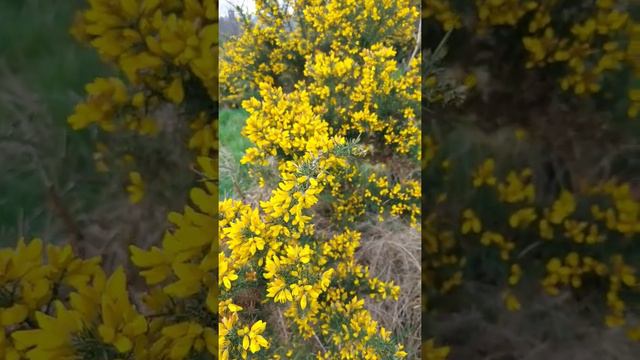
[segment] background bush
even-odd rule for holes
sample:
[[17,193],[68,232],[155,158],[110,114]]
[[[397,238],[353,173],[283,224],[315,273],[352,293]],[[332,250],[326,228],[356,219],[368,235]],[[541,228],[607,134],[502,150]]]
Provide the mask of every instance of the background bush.
[[[451,344],[452,358],[477,358],[489,354],[517,358],[561,357],[628,358],[637,348],[637,298],[635,225],[637,201],[634,150],[637,138],[635,103],[637,88],[637,7],[626,2],[602,1],[571,3],[552,1],[436,1],[423,3],[424,39],[428,54],[425,78],[424,123],[427,129],[425,183],[430,185],[423,195],[426,257],[422,265],[429,294],[424,330]],[[481,333],[489,334],[500,341],[488,341]],[[465,329],[467,336],[460,338],[455,332]],[[519,313],[509,315],[500,308]]]

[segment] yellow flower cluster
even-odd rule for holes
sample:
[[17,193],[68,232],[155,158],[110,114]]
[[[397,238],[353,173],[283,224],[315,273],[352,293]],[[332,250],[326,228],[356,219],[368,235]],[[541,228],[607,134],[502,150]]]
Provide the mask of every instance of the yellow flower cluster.
[[597,1],[597,7],[588,19],[573,24],[567,37],[556,36],[556,31],[550,24],[549,8],[553,6],[553,1],[543,10],[535,14],[544,13],[543,20],[536,23],[537,15],[529,26],[533,36],[523,37],[524,46],[530,53],[530,59],[527,63],[527,67],[542,66],[557,62],[566,63],[568,70],[566,75],[560,78],[560,85],[565,90],[572,89],[576,95],[598,92],[601,88],[602,79],[606,72],[621,70],[625,62],[631,62],[632,59],[628,57],[624,48],[624,42],[618,40],[626,35],[626,28],[630,21],[627,13],[616,8],[613,1]]
[[[546,293],[553,296],[562,292],[583,289],[602,293],[602,301],[608,310],[605,320],[606,325],[612,327],[625,326],[631,339],[636,339],[637,325],[629,310],[639,289],[633,257],[637,247],[631,238],[640,231],[640,202],[633,195],[630,185],[612,180],[580,191],[561,190],[550,202],[535,190],[532,170],[527,168],[520,171],[509,170],[501,175],[494,159],[488,158],[477,165],[468,184],[471,194],[463,200],[452,194],[437,205],[438,209],[431,216],[427,250],[431,271],[426,277],[431,288],[443,294],[450,290],[450,283],[460,284],[463,279],[452,275],[464,270],[466,263],[478,256],[490,256],[504,269],[494,275],[500,276],[505,288],[503,298],[507,309],[516,311],[522,306],[517,296],[518,289],[530,286],[521,279],[535,280],[534,274],[544,274],[539,281]],[[450,231],[448,216],[455,216],[456,200],[468,205],[457,218],[460,225],[458,235]],[[492,250],[488,252],[476,248],[478,243]],[[494,211],[488,212],[486,206],[492,207]],[[482,206],[476,199],[483,199]]]
[[[339,175],[339,178],[347,178],[352,184],[342,184],[334,182],[331,188],[331,194],[336,200],[331,204],[335,219],[341,221],[356,222],[369,213],[377,213],[377,219],[380,223],[388,216],[404,217],[409,219],[410,225],[418,229],[421,212],[419,204],[421,197],[421,191],[420,182],[412,179],[402,179],[391,186],[390,177],[373,172],[367,177],[363,187],[353,185],[355,179],[348,177],[357,173],[357,169],[353,173]],[[343,193],[347,191],[348,195]]]
[[445,31],[449,31],[460,28],[462,25],[462,21],[460,15],[456,13],[452,6],[451,1],[447,0],[422,0],[422,17],[426,19],[433,18],[441,24]]
[[[265,86],[279,87],[288,92],[303,86],[308,94],[311,106],[317,114],[322,115],[338,134],[345,136],[360,133],[368,134],[378,144],[391,147],[400,154],[412,153],[417,156],[420,148],[420,127],[417,117],[421,95],[420,82],[420,57],[399,60],[399,55],[415,42],[414,24],[418,16],[417,8],[408,1],[333,1],[328,3],[301,1],[292,2],[290,10],[284,11],[272,0],[262,4],[273,16],[257,15],[256,25],[247,24],[241,35],[223,46],[220,69],[224,101],[231,103],[253,97],[263,98]],[[392,14],[390,18],[382,18],[380,14]],[[380,98],[388,99],[381,103]]]
[[[294,1],[286,3],[271,0],[256,2],[256,23],[242,19],[242,34],[229,39],[222,48],[221,79],[224,102],[229,105],[240,104],[249,114],[241,134],[252,142],[241,161],[271,194],[254,205],[229,198],[221,202],[219,210],[220,258],[220,317],[225,329],[218,334],[222,359],[287,358],[300,354],[314,354],[317,359],[399,359],[409,354],[373,317],[365,305],[365,297],[375,301],[398,300],[401,290],[394,282],[377,279],[367,267],[356,260],[356,251],[366,239],[366,232],[354,230],[370,215],[402,217],[417,228],[420,211],[421,188],[416,173],[420,156],[419,102],[421,98],[420,57],[408,56],[416,43],[417,4],[410,1]],[[407,174],[396,178],[390,168],[399,164]],[[256,320],[262,321],[254,337],[246,337]]]
[[[475,5],[477,9],[478,21],[478,27],[477,31],[482,32],[491,26],[498,26],[503,25],[512,26],[516,26],[522,17],[532,10],[537,10],[536,15],[532,21],[533,24],[540,21],[537,14],[541,14],[544,19],[547,14],[541,3],[546,3],[542,1],[498,0],[475,0]],[[555,2],[555,0],[547,1],[548,2]]]
[[[362,306],[358,294],[367,294],[374,299],[398,298],[399,287],[370,276],[367,268],[354,262],[355,249],[359,246],[360,233],[348,229],[327,239],[316,232],[309,209],[318,203],[319,197],[326,188],[333,168],[345,166],[347,160],[337,156],[346,145],[343,138],[328,139],[325,133],[326,152],[307,152],[296,160],[282,161],[280,172],[280,182],[272,191],[269,200],[261,201],[259,209],[231,199],[221,202],[219,228],[221,245],[219,283],[221,287],[220,304],[221,321],[226,324],[225,333],[219,333],[222,358],[250,358],[245,341],[240,343],[239,331],[248,325],[243,326],[245,307],[239,304],[247,295],[248,288],[264,288],[264,300],[272,303],[279,308],[283,317],[293,323],[296,335],[303,339],[317,339],[320,349],[319,358],[349,358],[361,353],[369,353],[372,358],[383,358],[383,344],[391,344],[391,339]],[[341,319],[353,319],[349,328],[339,327],[344,333],[341,337],[330,327]],[[261,348],[248,342],[250,353],[259,352]],[[274,355],[284,356],[288,350],[273,349]],[[393,353],[404,354],[399,346]],[[263,298],[256,294],[255,302]]]
[[[134,290],[129,288],[122,268],[118,268],[111,276],[107,277],[100,265],[100,258],[81,260],[74,255],[70,245],[63,246],[47,245],[45,253],[42,241],[36,239],[27,244],[20,240],[15,250],[7,249],[0,250],[0,317],[3,329],[0,351],[4,358],[16,360],[23,359],[184,359],[196,356],[217,356],[216,322],[218,287],[214,280],[217,274],[218,250],[216,218],[217,189],[215,183],[218,166],[208,158],[200,158],[199,163],[205,178],[204,188],[192,189],[191,197],[194,207],[187,206],[182,214],[173,213],[168,216],[175,228],[165,234],[161,247],[143,250],[131,245],[132,260],[149,286],[149,292],[143,292],[142,301],[144,306],[134,304]],[[226,279],[225,271],[221,260],[221,279]],[[250,331],[259,332],[260,324]]]
[[[420,79],[420,57],[411,59],[407,71],[400,76],[394,76],[399,70],[400,66],[396,60],[396,49],[377,43],[368,48],[361,50],[355,61],[349,52],[341,53],[331,50],[329,54],[317,53],[312,56],[308,56],[304,73],[310,82],[309,88],[320,108],[342,136],[351,133],[362,133],[382,137],[385,146],[391,147],[400,154],[420,151],[420,127],[416,114],[420,110],[415,106],[421,98]],[[384,97],[393,107],[378,101]],[[395,109],[402,109],[396,114],[391,113]]]
[[437,229],[437,217],[433,213],[423,219],[423,250],[426,259],[423,262],[423,289],[425,290],[427,297],[423,296],[423,308],[427,307],[428,296],[432,296],[440,294],[446,294],[457,286],[461,284],[462,278],[462,268],[466,262],[465,257],[459,252],[455,234],[452,230]]
[[264,82],[273,85],[291,89],[303,74],[305,59],[319,49],[326,53],[329,49],[342,54],[355,54],[383,39],[391,46],[404,52],[410,47],[414,47],[415,23],[419,14],[415,3],[411,0],[390,1],[333,0],[327,1],[292,1],[286,6],[277,0],[256,1],[256,25],[249,24],[247,19],[243,19],[243,33],[224,45],[221,58],[220,75],[224,102],[238,101],[256,94],[260,83]]
[[[95,48],[105,62],[112,64],[124,75],[125,79],[114,77],[98,78],[86,86],[87,99],[76,106],[68,121],[73,129],[80,130],[96,125],[107,133],[109,141],[101,144],[103,154],[107,150],[119,151],[119,147],[115,145],[110,148],[106,144],[124,136],[156,136],[181,129],[192,132],[187,146],[203,155],[207,155],[216,150],[215,134],[218,129],[213,115],[216,110],[213,99],[217,98],[218,87],[217,74],[217,52],[218,40],[217,5],[212,1],[192,0],[181,2],[162,0],[126,0],[114,2],[108,0],[90,1],[89,8],[78,13],[71,32],[78,40]],[[137,187],[130,199],[135,203],[142,197],[140,177],[136,175],[136,180],[131,179],[131,186]],[[110,158],[101,157],[96,164],[99,171],[108,171]],[[174,119],[167,122],[167,108],[173,108]],[[118,157],[125,154],[114,154]]]
[[[218,357],[218,285],[216,281],[219,260],[222,274],[226,271],[219,257],[216,220],[218,216],[217,160],[210,158],[217,146],[217,56],[218,34],[217,3],[212,1],[132,0],[91,0],[87,9],[78,13],[72,32],[79,40],[93,46],[105,61],[115,65],[126,78],[99,78],[86,86],[87,98],[77,106],[68,120],[72,128],[78,130],[96,125],[107,133],[131,135],[152,135],[180,128],[179,122],[166,127],[166,110],[173,111],[173,121],[184,121],[184,129],[192,129],[191,138],[184,139],[185,145],[207,156],[198,158],[199,172],[204,178],[201,186],[191,190],[190,197],[193,205],[185,207],[184,212],[168,214],[172,228],[166,232],[161,245],[147,250],[131,246],[131,260],[147,283],[147,289],[131,286],[121,266],[110,275],[105,273],[98,258],[83,260],[74,255],[71,246],[44,245],[37,239],[26,244],[20,239],[15,249],[0,249],[0,359],[185,359]],[[141,202],[145,191],[144,174],[134,169],[135,159],[131,153],[118,154],[105,143],[97,142],[94,157],[99,172],[109,171],[112,159],[127,170],[129,177],[126,188],[132,203]],[[255,353],[257,346],[268,346],[261,334],[265,328],[265,323],[256,322],[238,331],[248,349]],[[221,277],[230,283],[232,275]]]
[[183,213],[169,213],[169,219],[174,225],[174,229],[165,234],[160,248],[156,247],[146,250],[131,245],[132,262],[140,269],[140,274],[150,287],[150,291],[144,295],[144,304],[153,312],[150,316],[148,339],[149,344],[148,353],[153,359],[184,359],[197,354],[217,355],[216,329],[217,323],[215,315],[218,311],[217,297],[219,290],[215,278],[218,265],[220,278],[229,281],[223,261],[218,262],[218,249],[216,219],[217,187],[214,183],[217,179],[217,163],[205,157],[197,159],[204,178],[204,187],[192,189],[190,198],[194,206],[186,206]]
[[145,348],[148,325],[145,317],[140,314],[132,303],[126,288],[126,281],[123,269],[119,267],[108,279],[100,265],[100,258],[82,260],[74,255],[70,245],[60,246],[48,244],[44,246],[41,240],[35,239],[26,244],[21,238],[15,249],[1,249],[0,254],[0,267],[2,271],[0,278],[0,319],[3,326],[0,344],[0,353],[4,359],[17,360],[21,359],[84,358],[125,358],[133,355],[137,359],[147,359]]
[[[528,306],[523,294],[531,294],[532,287],[539,286],[548,295],[575,295],[578,299],[588,292],[606,312],[603,321],[609,327],[623,327],[630,339],[640,340],[640,325],[637,320],[638,271],[637,244],[640,205],[634,185],[605,178],[585,185],[578,168],[566,167],[575,181],[550,180],[538,157],[548,158],[532,146],[523,167],[521,153],[512,155],[500,138],[508,123],[518,122],[517,138],[521,147],[544,143],[535,141],[550,136],[543,120],[534,118],[520,122],[522,117],[502,118],[514,108],[503,108],[485,118],[483,111],[501,102],[506,89],[511,89],[523,99],[542,89],[548,90],[547,80],[557,81],[560,90],[606,103],[613,110],[612,99],[621,98],[620,108],[632,119],[639,115],[638,69],[640,64],[637,19],[633,19],[634,6],[625,1],[599,0],[586,3],[549,0],[480,0],[464,1],[422,1],[428,41],[435,48],[427,51],[423,73],[423,102],[431,133],[423,142],[423,173],[429,185],[424,194],[424,206],[429,208],[423,219],[423,285],[431,308],[450,300],[452,292],[461,284],[480,282],[500,285],[500,298],[508,310],[515,311]],[[462,112],[439,108],[452,103],[478,83],[479,92]],[[479,149],[459,145],[470,139],[484,138],[489,134],[498,138],[490,144],[483,140]],[[500,66],[486,65],[485,50]],[[532,142],[520,126],[524,123],[532,129]],[[572,139],[571,144],[580,143],[582,135]],[[423,308],[427,309],[427,299],[423,299]],[[437,38],[445,39],[438,46]]]
[[314,110],[310,103],[309,94],[305,91],[295,91],[285,95],[280,88],[275,89],[263,82],[260,91],[262,102],[254,98],[243,102],[243,108],[248,111],[250,115],[246,121],[246,125],[242,131],[242,135],[247,137],[255,146],[247,151],[241,163],[251,163],[264,162],[268,156],[278,155],[291,157],[296,160],[307,153],[317,156],[321,152],[327,152],[329,145],[329,126]]
[[117,64],[132,85],[140,87],[139,91],[143,91],[143,99],[149,101],[151,91],[163,95],[166,99],[179,104],[184,98],[185,72],[190,71],[212,97],[216,94],[216,59],[213,48],[217,43],[217,11],[215,2],[192,0],[182,2],[155,0],[125,0],[114,3],[107,0],[91,1],[91,8],[79,13],[71,33],[81,41],[90,43],[104,60]]
[[427,360],[445,360],[451,350],[447,347],[436,347],[433,339],[429,339],[423,343],[422,355],[422,359]]
[[[628,100],[628,117],[635,118],[638,114],[637,70],[640,65],[637,42],[638,24],[629,15],[630,6],[626,1],[600,0],[586,4],[577,3],[571,4],[555,0],[477,0],[460,5],[451,0],[426,1],[423,6],[423,14],[426,18],[435,20],[445,31],[467,28],[479,36],[486,36],[492,32],[510,28],[513,35],[520,38],[528,57],[524,65],[528,68],[541,67],[548,69],[561,67],[564,73],[557,79],[561,88],[580,96],[599,93],[607,81],[615,76],[620,77],[628,69],[632,69],[634,81],[626,83],[629,87]],[[435,81],[434,77],[427,77],[427,81]]]

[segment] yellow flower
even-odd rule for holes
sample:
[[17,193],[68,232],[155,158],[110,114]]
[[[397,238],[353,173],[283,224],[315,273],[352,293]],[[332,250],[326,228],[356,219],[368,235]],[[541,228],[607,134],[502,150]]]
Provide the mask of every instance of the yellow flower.
[[503,294],[503,298],[506,306],[509,311],[516,311],[520,310],[521,306],[521,305],[517,297],[510,292],[507,292]]
[[554,234],[553,229],[548,220],[546,219],[541,219],[539,223],[539,231],[540,237],[544,239],[549,240],[553,239]]
[[480,221],[475,214],[472,209],[466,209],[463,213],[463,221],[461,230],[464,235],[470,232],[477,233],[481,232],[482,226]]
[[266,328],[266,324],[263,320],[259,320],[253,324],[250,329],[247,325],[242,329],[238,330],[238,335],[243,338],[242,342],[242,346],[244,350],[250,350],[252,354],[258,352],[261,348],[265,348],[265,349],[269,347],[269,342],[261,335]]
[[295,245],[293,246],[290,245],[285,248],[287,255],[287,263],[294,264],[299,262],[303,264],[309,263],[313,254],[313,252],[307,244],[303,247]]
[[473,187],[479,187],[485,184],[491,186],[496,185],[496,179],[493,174],[495,167],[495,163],[494,159],[490,158],[484,161],[473,173]]
[[164,94],[167,99],[171,100],[174,104],[179,104],[183,101],[184,97],[184,92],[181,78],[175,78],[171,83],[165,90]]
[[89,96],[86,102],[76,105],[74,112],[68,119],[68,122],[73,129],[78,130],[88,127],[92,123],[97,123],[104,131],[114,131],[116,127],[114,120],[116,112],[126,104],[128,100],[127,88],[121,80],[116,78],[98,78],[94,81],[86,86],[86,91]]
[[219,285],[223,285],[228,291],[231,287],[231,281],[234,281],[238,279],[238,276],[234,270],[229,268],[229,263],[226,258],[221,251],[219,254],[219,282],[218,280]]
[[513,286],[517,284],[519,282],[522,275],[522,268],[517,264],[512,264],[511,266],[509,279],[508,280],[509,285]]
[[54,302],[55,316],[50,316],[40,312],[36,312],[36,319],[39,329],[17,331],[11,334],[19,351],[26,351],[26,357],[33,360],[42,359],[50,359],[62,357],[72,357],[76,354],[72,344],[75,337],[83,331],[84,321],[79,312],[66,309],[60,301]]
[[[216,341],[212,337],[213,333],[213,329],[205,327],[192,321],[186,321],[166,326],[162,328],[161,332],[166,344],[168,345],[168,349],[167,358],[173,360],[184,359],[193,348],[197,352],[201,351],[207,346],[206,342]],[[162,344],[161,341],[155,344]],[[207,351],[211,351],[208,347]]]
[[422,346],[422,359],[429,360],[445,360],[448,356],[450,352],[450,348],[448,346],[436,347],[434,340],[431,339],[424,342]]
[[129,194],[129,199],[132,204],[136,204],[140,202],[144,196],[144,184],[141,176],[139,172],[134,171],[129,173],[129,177],[130,183],[126,189]]
[[135,310],[133,306],[130,302],[126,287],[126,279],[122,267],[118,267],[107,281],[101,301],[101,319],[102,321],[98,327],[98,332],[105,343],[114,345],[117,350],[121,353],[125,353],[131,350],[137,338],[147,331],[147,324],[145,318]]
[[241,311],[243,309],[242,307],[232,303],[229,303],[227,306],[230,312],[234,313],[237,312]]
[[293,301],[293,297],[291,291],[287,288],[287,284],[283,280],[279,278],[275,278],[268,283],[267,290],[267,297],[273,297],[275,302],[279,302],[284,303],[288,301]]
[[558,199],[553,203],[551,211],[549,215],[549,221],[554,224],[558,224],[562,223],[565,218],[570,215],[575,211],[576,207],[575,200],[573,196],[569,191],[563,190],[560,195]]
[[537,216],[534,208],[524,208],[517,211],[510,216],[509,221],[510,226],[516,228],[523,228],[529,226],[532,222],[536,220]]
[[527,136],[527,132],[523,129],[519,128],[515,130],[515,135],[516,139],[520,141],[524,140]]

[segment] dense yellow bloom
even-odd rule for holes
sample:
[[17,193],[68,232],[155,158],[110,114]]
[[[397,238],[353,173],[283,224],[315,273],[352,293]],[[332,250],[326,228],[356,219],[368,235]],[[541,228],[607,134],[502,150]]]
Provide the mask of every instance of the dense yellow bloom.
[[[350,227],[373,213],[381,220],[386,216],[406,217],[415,228],[420,217],[421,185],[414,175],[400,180],[392,177],[393,170],[384,166],[393,164],[385,149],[417,168],[421,139],[417,114],[421,97],[419,56],[403,64],[398,60],[400,52],[409,50],[414,43],[413,22],[417,15],[416,5],[409,2],[374,1],[322,2],[293,1],[289,12],[276,1],[256,2],[256,23],[243,24],[243,33],[224,44],[221,67],[222,90],[228,104],[240,104],[250,114],[241,133],[253,143],[241,160],[268,190],[257,206],[231,200],[222,201],[219,206],[222,261],[221,299],[231,301],[220,312],[226,312],[219,340],[221,358],[252,358],[252,351],[278,359],[292,356],[296,349],[260,346],[261,340],[254,341],[251,312],[264,309],[263,304],[274,305],[286,325],[295,325],[290,337],[326,346],[315,355],[321,359],[382,358],[383,354],[402,359],[408,355],[371,316],[358,294],[363,293],[376,300],[397,299],[400,295],[400,287],[371,276],[367,267],[357,263],[354,255],[363,235]],[[332,226],[318,231],[317,210],[329,205],[333,211],[328,218]],[[242,287],[253,288],[256,283],[265,283],[260,296]],[[383,165],[373,171],[365,170],[364,164]],[[230,304],[241,304],[242,309],[230,308]],[[399,109],[388,107],[391,103],[400,105]],[[371,35],[376,41],[364,40]],[[252,300],[245,304],[250,293]]]
[[71,358],[83,356],[92,351],[101,351],[104,356],[113,356],[108,354],[122,354],[141,351],[135,346],[139,344],[147,330],[147,323],[144,317],[138,313],[129,301],[123,269],[119,267],[110,278],[105,280],[104,274],[99,269],[91,283],[86,284],[71,295],[70,308],[58,300],[54,300],[55,315],[51,316],[39,311],[34,314],[39,328],[32,330],[20,330],[13,333],[17,349],[25,351],[26,357],[30,359]]
[[[329,131],[328,124],[315,114],[309,102],[309,94],[303,91],[290,93],[285,96],[281,89],[274,89],[266,83],[260,83],[260,94],[263,100],[259,103],[255,98],[244,102],[243,106],[250,114],[242,133],[245,136],[255,144],[259,152],[254,157],[260,158],[270,155],[275,155],[279,150],[285,155],[292,155],[294,158],[306,153],[317,155],[319,151],[327,152],[329,144]],[[242,162],[250,162],[249,157]]]
[[36,330],[31,330],[16,332],[13,336],[19,349],[24,350],[29,349],[25,354],[28,359],[48,359],[52,358],[71,359],[76,355],[72,344],[73,336],[80,333],[83,328],[83,320],[80,313],[76,311],[66,309],[62,303],[56,301],[55,306],[57,315],[53,317],[40,312],[36,313],[36,319],[40,328]]

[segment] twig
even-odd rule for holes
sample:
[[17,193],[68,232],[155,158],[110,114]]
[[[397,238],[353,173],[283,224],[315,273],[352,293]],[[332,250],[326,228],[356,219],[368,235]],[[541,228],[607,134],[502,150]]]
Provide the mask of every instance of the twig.
[[324,354],[325,352],[326,354],[326,348],[325,348],[320,340],[316,334],[315,331],[312,330],[313,334],[314,337],[321,348]]
[[164,313],[162,313],[150,314],[146,316],[144,316],[148,319],[152,319],[156,318],[170,316],[175,314],[168,312]]
[[285,337],[285,343],[288,343],[289,336],[287,331],[286,326],[284,322],[282,313],[280,309],[278,308],[277,310],[278,314],[278,318],[282,327]]
[[535,248],[539,246],[543,243],[542,241],[538,241],[530,245],[524,249],[518,254],[517,259],[520,259],[529,252]]
[[452,32],[452,30],[449,30],[444,36],[438,45],[433,53],[431,53],[431,57],[434,59],[439,60],[441,56],[443,56],[442,52],[444,48],[446,43]]
[[235,190],[242,200],[246,200],[246,196],[239,185],[239,179],[235,176],[232,175],[232,182]]
[[84,256],[84,250],[80,247],[80,243],[83,239],[82,233],[79,227],[70,214],[68,210],[64,205],[61,198],[56,191],[54,185],[47,185],[47,196],[53,209],[62,220],[67,230],[71,235],[70,243],[71,243],[73,249],[77,251],[79,256]]
[[406,64],[405,65],[405,70],[406,72],[409,68],[411,60],[415,57],[420,49],[421,43],[421,29],[422,21],[420,21],[418,25],[418,30],[415,37],[416,39],[416,44]]

